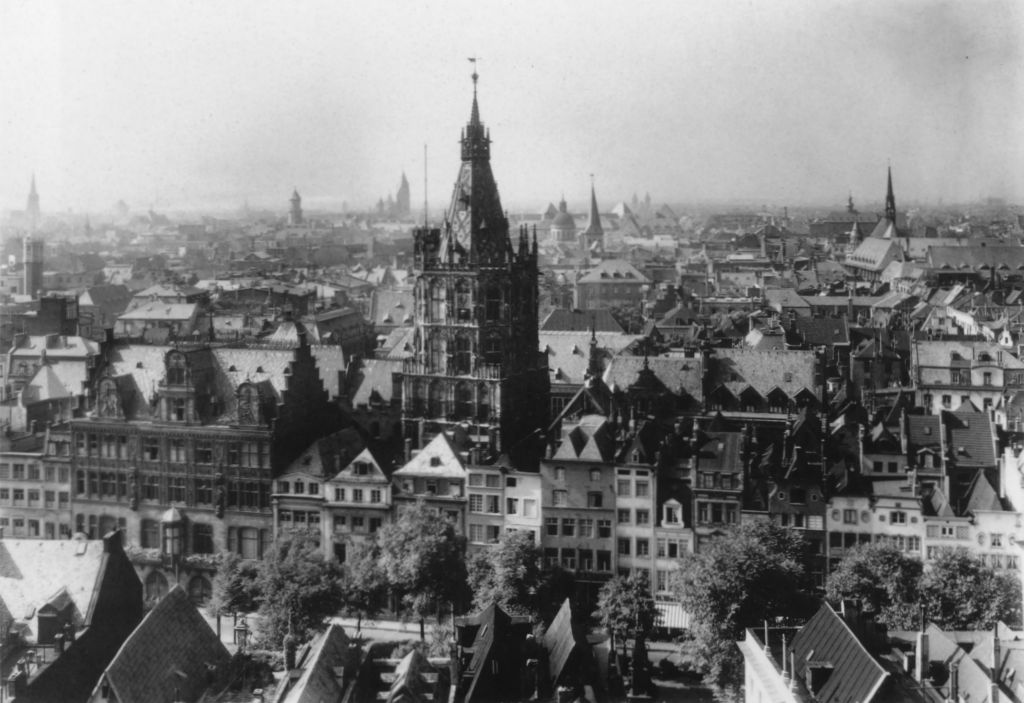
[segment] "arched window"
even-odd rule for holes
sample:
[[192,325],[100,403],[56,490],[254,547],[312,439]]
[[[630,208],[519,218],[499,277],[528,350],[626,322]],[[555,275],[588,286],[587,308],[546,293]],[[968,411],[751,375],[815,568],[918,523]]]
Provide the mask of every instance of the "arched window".
[[454,368],[454,374],[468,374],[472,372],[472,344],[470,338],[466,335],[459,335],[455,341]]
[[238,390],[237,400],[238,412],[238,420],[239,424],[248,425],[260,424],[260,408],[259,393],[255,386],[249,383],[245,383],[240,386]]
[[472,319],[472,297],[470,284],[466,279],[461,279],[456,283],[455,294],[455,301],[456,319],[460,322],[470,322]]
[[485,422],[489,421],[491,413],[490,390],[487,384],[482,383],[477,386],[477,417],[478,421]]
[[445,373],[447,372],[447,342],[443,337],[437,336],[432,336],[428,342],[428,367],[431,371]]
[[158,601],[168,592],[168,583],[166,577],[159,571],[153,571],[146,577],[145,584],[145,599],[151,601]]
[[433,282],[430,286],[430,319],[437,322],[444,321],[447,317],[447,282],[443,280]]
[[502,360],[502,339],[498,336],[492,336],[487,339],[485,344],[484,357],[485,362],[491,364],[500,364]]
[[198,607],[205,606],[212,595],[212,587],[211,583],[206,577],[197,575],[191,578],[188,584],[188,589],[189,597],[193,604]]
[[98,399],[97,407],[99,416],[104,417],[119,417],[120,400],[117,389],[116,382],[112,379],[107,378],[101,381],[98,392]]
[[425,382],[421,380],[415,380],[412,385],[412,392],[411,405],[414,416],[423,416],[426,407],[427,393],[427,387]]
[[438,381],[433,381],[430,385],[428,404],[428,413],[430,417],[442,417],[444,413],[444,386]]
[[455,414],[458,419],[468,419],[473,417],[473,390],[471,385],[466,382],[461,382],[456,386],[455,393]]

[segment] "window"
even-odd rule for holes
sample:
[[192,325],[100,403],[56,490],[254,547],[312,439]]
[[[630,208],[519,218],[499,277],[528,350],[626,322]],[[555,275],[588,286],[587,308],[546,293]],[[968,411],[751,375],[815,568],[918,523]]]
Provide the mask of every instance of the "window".
[[25,464],[13,464],[13,471],[12,478],[15,480],[25,480]]
[[506,488],[513,488],[517,487],[517,477],[506,477]]
[[510,515],[514,515],[518,514],[519,498],[506,498],[506,514]]
[[599,482],[601,479],[601,473],[600,469],[596,468],[591,468],[589,473],[591,482]]
[[807,528],[810,530],[824,530],[824,520],[823,516],[819,515],[810,515],[808,517]]
[[631,497],[631,483],[629,480],[625,480],[619,479],[616,484],[616,494],[621,497]]
[[668,572],[664,570],[657,570],[656,573],[655,588],[656,592],[664,592],[668,591]]
[[612,527],[611,520],[605,519],[597,520],[598,534],[598,538],[611,538]]
[[212,505],[213,501],[213,485],[211,479],[203,478],[195,479],[195,491],[196,503],[200,505]]
[[553,504],[554,507],[566,507],[568,504],[568,492],[565,490],[555,490],[552,492]]
[[580,571],[592,571],[594,563],[593,560],[593,551],[589,549],[578,549],[579,567]]
[[607,550],[597,550],[597,562],[596,570],[599,572],[611,572],[611,552]]
[[549,517],[545,519],[545,523],[546,535],[551,536],[558,536],[558,518],[553,517]]
[[945,394],[942,397],[942,403],[943,407],[947,408],[951,407],[952,400],[951,399],[951,395]]
[[7,502],[10,498],[10,489],[6,488],[0,488],[0,502]]
[[619,509],[617,512],[617,519],[620,524],[631,524],[631,511],[628,509]]
[[599,508],[603,507],[603,494],[600,492],[593,491],[588,493],[587,498],[587,507],[592,508]]
[[667,540],[662,538],[656,539],[656,557],[663,558],[667,556]]
[[371,503],[378,504],[382,502],[382,491],[379,489],[372,489],[370,495],[371,496],[370,501]]
[[484,536],[483,525],[475,523],[469,523],[469,538],[470,542],[481,543],[484,541]]
[[901,525],[905,525],[907,522],[907,516],[906,512],[902,511],[890,511],[889,516],[889,520],[891,524]]
[[677,525],[681,523],[681,515],[682,511],[681,506],[665,504],[663,511],[663,522],[667,525]]
[[469,508],[470,512],[481,513],[483,512],[483,496],[480,494],[469,494]]
[[988,386],[992,385],[992,372],[983,372],[983,385]]
[[200,440],[196,442],[195,449],[195,462],[199,464],[213,464],[213,445],[211,441]]
[[38,481],[40,478],[40,470],[38,466],[39,465],[31,464],[27,468],[27,474],[28,480],[33,481]]
[[44,492],[44,507],[53,507],[55,502],[56,495],[54,491],[48,491],[50,490]]
[[500,496],[496,495],[486,495],[486,512],[492,514],[500,514]]
[[583,538],[591,538],[593,535],[593,527],[594,523],[593,519],[585,518],[579,519],[579,536]]
[[563,548],[561,551],[561,563],[562,567],[572,570],[576,569],[576,550],[573,548]]
[[334,492],[335,496],[335,502],[344,502],[346,499],[346,489],[343,487],[336,487]]
[[646,481],[636,481],[635,486],[635,493],[636,497],[640,498],[645,497],[649,497],[649,483]]
[[141,522],[140,541],[143,548],[160,548],[160,529],[159,524],[156,520],[148,519],[143,519]]
[[362,503],[364,498],[364,493],[363,489],[353,488],[352,491],[352,502],[358,503]]
[[802,488],[792,488],[790,491],[790,502],[794,504],[802,504],[806,503],[806,490]]
[[559,466],[555,467],[555,471],[554,476],[556,481],[561,482],[565,481],[566,472],[565,467]]
[[197,523],[193,527],[193,537],[192,552],[198,554],[212,554],[214,551],[213,534],[213,525]]
[[843,524],[857,524],[857,511],[854,509],[843,509]]
[[184,463],[186,460],[184,439],[171,439],[168,444],[169,454],[169,461],[179,463]]
[[620,538],[618,541],[618,553],[621,555],[628,556],[631,552],[631,544],[629,538]]
[[369,532],[374,533],[378,531],[382,525],[382,518],[376,517],[371,517],[369,521]]
[[168,485],[169,493],[168,498],[169,502],[185,502],[185,478],[181,476],[171,476],[168,480]]
[[537,517],[537,503],[536,499],[524,498],[523,501],[523,517]]
[[646,525],[650,524],[650,511],[646,509],[637,509],[636,512],[636,525]]
[[469,473],[469,486],[479,487],[484,485],[484,478],[482,474],[478,473]]
[[562,530],[561,532],[562,536],[573,537],[576,533],[576,520],[573,518],[562,518]]
[[286,494],[290,492],[290,481],[278,481],[277,483],[278,489],[278,493]]
[[143,474],[142,479],[142,496],[144,500],[156,501],[160,499],[160,476],[152,474]]
[[1003,535],[999,533],[992,533],[990,536],[991,547],[996,548],[1001,548],[1003,545]]
[[636,538],[636,556],[640,557],[644,557],[649,556],[649,540],[644,538]]
[[485,476],[486,487],[491,488],[500,488],[500,476],[496,474],[489,474]]
[[353,516],[352,521],[352,530],[358,532],[363,532],[365,525],[365,518],[361,516]]

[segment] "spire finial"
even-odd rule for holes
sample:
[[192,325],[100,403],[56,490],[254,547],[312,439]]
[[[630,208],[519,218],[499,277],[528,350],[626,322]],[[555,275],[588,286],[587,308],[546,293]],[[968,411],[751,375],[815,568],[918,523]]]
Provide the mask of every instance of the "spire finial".
[[473,99],[471,117],[470,123],[476,125],[480,124],[479,112],[477,98],[477,85],[479,76],[476,69],[478,58],[474,56],[467,59],[473,64],[473,72],[471,76],[473,83]]

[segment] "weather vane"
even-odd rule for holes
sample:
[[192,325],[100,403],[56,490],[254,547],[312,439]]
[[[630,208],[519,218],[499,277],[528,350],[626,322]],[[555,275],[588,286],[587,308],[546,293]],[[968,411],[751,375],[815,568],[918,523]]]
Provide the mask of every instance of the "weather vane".
[[473,65],[473,70],[472,79],[475,85],[478,79],[478,75],[476,69],[476,65],[479,58],[475,56],[473,57],[469,57],[468,59]]

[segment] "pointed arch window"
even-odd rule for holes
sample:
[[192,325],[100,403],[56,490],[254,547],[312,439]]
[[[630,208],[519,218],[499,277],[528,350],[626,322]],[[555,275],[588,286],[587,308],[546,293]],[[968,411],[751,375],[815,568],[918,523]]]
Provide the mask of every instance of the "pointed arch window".
[[444,392],[444,388],[441,382],[434,380],[430,385],[428,403],[428,413],[430,417],[442,417],[444,413],[444,404],[443,400]]
[[456,283],[455,294],[455,303],[456,317],[458,322],[470,322],[472,319],[472,305],[473,307],[471,286],[468,280],[461,279]]
[[454,374],[468,374],[472,372],[472,345],[471,340],[468,335],[462,334],[455,339]]
[[502,308],[503,298],[501,288],[496,285],[491,285],[486,288],[485,307],[485,316],[486,320],[491,322],[498,321],[502,318]]
[[500,364],[502,361],[502,338],[497,335],[493,335],[487,339],[484,354],[485,361],[489,364]]
[[490,389],[486,383],[480,383],[477,388],[477,421],[486,422],[490,420],[491,410]]
[[468,419],[473,417],[473,388],[468,382],[461,382],[456,386],[455,393],[455,414],[458,419]]
[[430,287],[430,318],[434,321],[444,321],[447,316],[447,286],[445,280],[433,281]]

